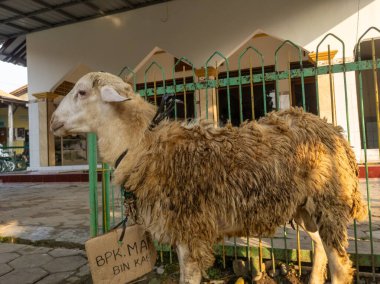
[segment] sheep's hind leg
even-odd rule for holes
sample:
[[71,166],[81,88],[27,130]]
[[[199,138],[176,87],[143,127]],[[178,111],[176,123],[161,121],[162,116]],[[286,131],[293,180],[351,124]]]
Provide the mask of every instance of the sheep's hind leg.
[[327,259],[325,251],[322,240],[319,234],[317,225],[315,223],[305,209],[299,209],[294,219],[298,225],[300,225],[313,241],[314,242],[314,246],[313,265],[311,275],[309,280],[309,284],[319,284],[325,282],[326,272]]
[[353,275],[354,271],[352,268],[352,264],[346,252],[340,252],[332,246],[326,246],[326,249],[331,277],[331,284],[347,284],[352,283]]
[[201,283],[202,274],[198,263],[191,258],[188,246],[183,244],[179,244],[181,245],[177,245],[177,253],[179,261],[180,267],[180,284],[197,284]]

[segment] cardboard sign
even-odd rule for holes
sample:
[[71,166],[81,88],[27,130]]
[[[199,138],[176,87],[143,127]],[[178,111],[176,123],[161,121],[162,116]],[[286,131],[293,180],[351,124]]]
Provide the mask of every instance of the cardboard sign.
[[123,229],[121,228],[114,230],[104,235],[88,240],[85,244],[86,251],[93,281],[93,283],[126,283],[134,280],[153,270],[157,254],[150,236],[142,225],[134,225],[126,228],[125,235],[122,243],[120,245],[118,241]]

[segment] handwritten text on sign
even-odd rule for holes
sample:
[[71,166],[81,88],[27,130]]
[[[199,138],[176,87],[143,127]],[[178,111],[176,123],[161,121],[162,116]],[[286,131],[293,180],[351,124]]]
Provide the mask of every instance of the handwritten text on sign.
[[116,230],[104,235],[90,240],[86,242],[86,250],[94,283],[126,283],[142,276],[152,270],[156,259],[156,252],[149,236],[145,231],[143,226],[137,225],[126,228],[125,236],[122,244],[118,244],[118,239],[121,233],[121,229]]

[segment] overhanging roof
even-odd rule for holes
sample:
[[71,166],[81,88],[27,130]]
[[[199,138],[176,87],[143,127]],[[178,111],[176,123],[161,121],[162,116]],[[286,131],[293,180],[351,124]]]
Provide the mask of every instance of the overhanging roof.
[[10,103],[21,104],[25,104],[27,103],[27,99],[18,97],[14,95],[5,92],[1,90],[0,91],[0,103]]
[[20,65],[26,66],[26,42],[25,35],[34,32],[96,18],[139,8],[164,2],[171,1],[169,0],[68,0],[0,0],[0,43],[2,44],[0,48],[0,60]]

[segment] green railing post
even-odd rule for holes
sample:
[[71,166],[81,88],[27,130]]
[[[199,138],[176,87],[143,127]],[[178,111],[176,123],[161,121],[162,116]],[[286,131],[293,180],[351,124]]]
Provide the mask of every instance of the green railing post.
[[[315,81],[316,91],[317,107],[317,111],[318,115],[320,114],[319,103],[319,97],[318,76],[318,68],[319,49],[321,45],[325,40],[326,38],[331,37],[335,38],[337,40],[341,43],[342,47],[343,57],[342,55],[343,61],[343,69],[344,89],[345,97],[346,117],[347,129],[348,137],[350,137],[350,128],[349,119],[348,100],[347,91],[346,72],[345,51],[345,45],[342,39],[341,39],[337,36],[331,33],[328,33],[319,43],[317,46],[316,51],[316,57],[315,62],[316,70]],[[329,71],[331,71],[331,68],[329,68]]]
[[[184,57],[180,57],[175,64],[172,69],[173,82],[174,90],[174,92],[175,96],[177,92],[184,92],[184,106],[185,110],[184,111],[186,114],[185,91],[187,91],[186,82],[183,82],[183,83],[180,88],[177,89],[175,70],[176,66],[181,62],[185,63],[191,66],[192,70],[193,83],[192,81],[192,83],[194,87],[193,99],[194,109],[194,118],[198,117],[197,116],[196,107],[196,83],[195,85],[196,78],[195,69],[193,63],[186,58]],[[175,104],[175,117],[177,120],[177,104]],[[185,121],[187,119],[186,115],[185,117]]]
[[[165,87],[166,85],[165,72],[163,67],[155,61],[153,61],[145,71],[144,73],[144,77],[145,95],[145,99],[147,99],[147,93],[146,95],[147,85],[147,75],[150,69],[154,66],[156,66],[160,71],[162,76],[163,86],[164,93],[162,93],[162,95],[166,94]],[[153,90],[154,92],[153,96],[158,94],[157,90]]]
[[[305,92],[304,81],[303,62],[302,51],[301,47],[289,40],[286,40],[276,49],[275,54],[275,71],[277,75],[279,73],[278,66],[278,52],[279,52],[281,48],[285,46],[285,44],[288,44],[292,46],[297,49],[298,49],[298,53],[301,75],[301,80],[302,100],[302,105],[304,110],[306,111],[306,105]],[[279,81],[278,83],[279,78],[277,78],[276,81],[276,109],[280,111],[280,102],[279,85]]]
[[[371,197],[371,193],[369,183],[368,161],[367,152],[366,123],[365,125],[364,108],[363,87],[362,72],[363,71],[359,70],[359,91],[360,105],[359,103],[360,111],[360,120],[362,128],[361,130],[365,162],[365,170],[366,182],[368,214],[369,231],[370,239],[370,243],[371,261],[372,267],[373,281],[376,281],[375,276],[376,270],[375,266],[374,245],[372,227],[372,218]],[[361,60],[361,50],[360,46],[361,42],[364,37],[370,30],[374,29],[380,33],[380,30],[374,27],[369,27],[371,28],[367,29],[359,39],[356,46],[355,55],[357,55],[359,63]]]
[[97,188],[97,141],[96,134],[92,133],[88,133],[87,136],[88,161],[89,165],[89,189],[90,211],[90,236],[93,237],[97,236],[98,230],[98,211]]
[[[126,79],[129,74],[131,74],[133,79],[133,87],[135,92],[136,90],[136,74],[132,69],[127,66],[125,66],[120,72],[118,76],[122,78],[123,80]],[[123,77],[124,70],[125,71],[127,71],[125,77]]]
[[[218,55],[225,61],[226,66],[227,86],[226,84],[227,90],[227,104],[228,120],[231,121],[231,111],[230,94],[230,90],[229,81],[230,83],[229,76],[229,62],[227,58],[220,52],[219,51],[215,51],[208,59],[205,64],[205,71],[206,91],[206,119],[208,119],[208,84],[209,86],[208,71],[209,63],[213,57],[214,58],[217,54]],[[219,86],[219,80],[215,80],[216,86],[220,87]]]
[[111,227],[115,226],[115,199],[114,188],[115,187],[111,186],[111,207],[113,208],[109,210],[112,210],[112,225]]
[[110,182],[110,168],[108,164],[104,163],[102,165],[102,217],[103,233],[107,233],[110,229],[110,209],[109,202]]
[[[318,67],[319,49],[322,43],[329,37],[333,37],[341,43],[343,56],[342,55],[343,61],[343,74],[344,84],[345,104],[346,116],[347,134],[347,138],[350,144],[351,140],[349,117],[348,99],[347,88],[346,69],[345,54],[345,45],[342,39],[332,33],[328,33],[318,44],[316,50],[316,54],[315,65],[316,69],[315,82],[316,89],[317,109],[317,114],[320,115],[319,97],[318,76]],[[356,274],[356,280],[359,281],[359,269],[358,250],[357,224],[356,220],[354,220],[354,235],[355,241],[354,239],[355,251],[355,264],[357,273]],[[330,70],[331,72],[331,67]]]
[[[263,95],[263,103],[264,115],[267,113],[266,98],[265,75],[264,66],[264,59],[262,53],[259,52],[256,48],[252,46],[248,46],[240,55],[238,59],[238,67],[239,87],[239,97],[240,123],[244,122],[243,121],[243,115],[242,94],[242,87],[241,64],[241,60],[246,53],[250,50],[253,50],[258,57],[260,58],[261,68],[262,83]],[[251,79],[250,77],[250,81],[253,81],[253,75]],[[254,119],[253,116],[252,119]]]
[[[263,55],[256,48],[252,46],[248,46],[240,55],[238,59],[238,68],[239,90],[239,119],[241,124],[244,120],[243,113],[243,106],[242,99],[243,101],[242,92],[242,87],[241,62],[242,58],[246,55],[249,50],[253,50],[255,54],[259,57],[261,65],[262,84],[263,94],[263,101],[264,115],[267,111],[266,102],[265,75],[264,68],[264,62]],[[247,258],[248,264],[253,276],[257,276],[260,272],[260,267],[261,265],[260,261],[259,256],[255,257],[256,256],[250,254],[250,244],[249,246],[250,237],[247,233]],[[254,76],[250,75],[250,84],[254,85],[253,84],[253,77]],[[252,114],[252,120],[256,119],[253,112]],[[252,66],[250,66],[250,73],[252,70]],[[252,95],[252,101],[254,98]],[[252,261],[252,267],[251,264],[251,259]]]

